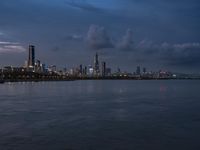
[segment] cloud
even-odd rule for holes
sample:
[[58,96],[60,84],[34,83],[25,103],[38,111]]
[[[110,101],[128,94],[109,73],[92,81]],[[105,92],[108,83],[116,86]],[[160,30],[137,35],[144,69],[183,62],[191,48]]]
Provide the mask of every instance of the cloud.
[[158,44],[151,41],[145,40],[144,40],[139,43],[138,44],[136,48],[137,48],[139,53],[144,56],[149,56],[145,58],[148,59],[153,59],[158,62],[164,62],[168,64],[169,65],[176,65],[178,66],[183,65],[181,66],[199,65],[200,63],[200,43],[188,43],[176,44],[172,44],[165,42]]
[[[164,54],[166,54],[169,63],[175,65],[187,65],[185,66],[192,65],[199,65],[200,63],[200,43],[185,43],[181,44],[177,44],[169,45],[167,49],[166,48]],[[169,51],[166,51],[167,50]]]
[[89,28],[89,30],[87,34],[86,41],[89,47],[96,50],[101,49],[108,48],[112,48],[114,47],[112,41],[111,43],[111,39],[107,33],[104,27],[102,27],[95,25],[91,25]]
[[67,35],[65,38],[65,40],[72,41],[79,41],[83,40],[83,36],[78,34],[74,34],[72,35]]
[[0,41],[0,45],[18,45],[20,43],[11,42],[6,42],[8,41],[4,42],[6,41]]
[[156,45],[151,41],[145,39],[145,40],[140,41],[137,45],[137,49],[150,49]]
[[183,44],[176,44],[173,46],[177,49],[181,49],[180,50],[193,48],[197,49],[195,48],[199,49],[200,47],[200,43],[185,43]]
[[27,51],[26,50],[25,48],[18,43],[14,42],[0,41],[0,53],[19,53]]
[[87,1],[75,1],[71,0],[73,1],[66,1],[65,3],[70,6],[74,8],[77,8],[82,10],[91,11],[89,12],[103,13],[104,11],[104,10],[95,6],[91,4],[86,2]]
[[126,51],[130,51],[134,49],[133,43],[134,45],[133,38],[133,33],[131,29],[127,29],[126,33],[123,37],[122,39],[116,46],[118,49]]

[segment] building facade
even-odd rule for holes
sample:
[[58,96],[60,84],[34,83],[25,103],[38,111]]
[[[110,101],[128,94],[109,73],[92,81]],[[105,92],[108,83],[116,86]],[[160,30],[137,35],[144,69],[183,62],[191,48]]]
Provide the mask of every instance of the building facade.
[[35,46],[31,45],[29,45],[29,52],[28,63],[28,67],[34,67],[35,63]]

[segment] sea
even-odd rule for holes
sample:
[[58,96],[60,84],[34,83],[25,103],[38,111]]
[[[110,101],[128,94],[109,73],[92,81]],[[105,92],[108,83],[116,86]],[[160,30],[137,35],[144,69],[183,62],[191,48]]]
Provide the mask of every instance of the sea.
[[85,81],[81,80],[79,81],[51,82],[26,82],[0,84],[0,150],[200,150],[200,80],[119,80],[113,80]]

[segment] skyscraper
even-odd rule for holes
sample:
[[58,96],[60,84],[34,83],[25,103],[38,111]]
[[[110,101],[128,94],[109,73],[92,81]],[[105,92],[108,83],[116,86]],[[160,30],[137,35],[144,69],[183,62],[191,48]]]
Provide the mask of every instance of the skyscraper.
[[106,68],[106,76],[111,76],[111,68]]
[[31,45],[29,45],[29,52],[28,63],[28,67],[33,67],[35,63],[35,46]]
[[102,68],[101,66],[102,70],[102,76],[105,77],[106,73],[106,62],[102,62]]
[[84,75],[87,75],[87,66],[85,66],[84,69]]
[[147,70],[146,69],[144,66],[143,70],[143,74],[145,74]]
[[41,72],[41,64],[40,60],[36,60],[34,68],[35,72]]
[[94,69],[90,64],[88,67],[88,72],[91,77],[94,73]]
[[99,65],[98,54],[97,52],[94,58],[94,74],[97,75],[99,74]]
[[140,66],[137,66],[136,73],[138,75],[142,74],[141,73]]
[[79,67],[79,75],[82,75],[83,73],[83,68],[82,63]]

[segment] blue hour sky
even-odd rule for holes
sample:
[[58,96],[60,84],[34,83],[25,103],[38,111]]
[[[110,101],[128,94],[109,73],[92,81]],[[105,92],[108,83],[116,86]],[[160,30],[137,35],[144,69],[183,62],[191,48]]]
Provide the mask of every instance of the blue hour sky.
[[36,47],[36,57],[46,64],[55,64],[61,67],[65,67],[69,68],[81,64],[88,65],[92,63],[93,55],[98,51],[100,55],[100,59],[107,62],[109,66],[115,69],[119,67],[123,70],[135,71],[137,65],[146,67],[150,70],[164,69],[168,70],[184,72],[200,72],[200,3],[198,0],[47,0],[0,0],[0,66],[6,65],[21,66],[27,58],[27,49],[29,44],[34,44]]

